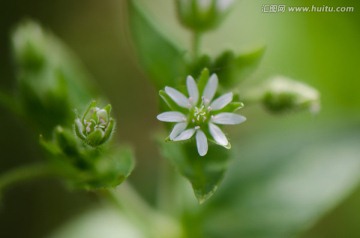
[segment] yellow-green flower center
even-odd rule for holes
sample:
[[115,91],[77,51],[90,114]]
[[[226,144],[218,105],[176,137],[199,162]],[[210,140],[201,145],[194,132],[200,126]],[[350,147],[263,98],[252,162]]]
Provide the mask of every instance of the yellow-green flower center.
[[199,126],[203,124],[205,124],[209,121],[211,114],[210,116],[210,111],[208,107],[207,107],[203,104],[201,104],[200,107],[198,107],[196,106],[191,109],[189,115],[189,123],[191,123],[195,125],[195,126]]

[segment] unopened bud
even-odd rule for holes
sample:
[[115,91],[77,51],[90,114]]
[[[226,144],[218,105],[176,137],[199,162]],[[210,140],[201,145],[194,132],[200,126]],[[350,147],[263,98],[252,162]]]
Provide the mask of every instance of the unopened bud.
[[320,97],[319,92],[315,89],[304,83],[289,79],[282,76],[278,76],[273,78],[265,85],[263,97],[262,101],[266,108],[273,112],[282,112],[294,110],[303,109],[308,110],[313,113],[317,113],[320,109]]
[[182,24],[192,30],[198,32],[202,32],[210,30],[216,28],[226,14],[230,8],[234,1],[232,0],[176,0],[178,16]]
[[114,119],[110,115],[111,109],[111,105],[109,104],[102,109],[96,106],[97,104],[94,100],[89,106],[84,114],[81,118],[76,118],[74,126],[76,135],[84,142],[92,147],[96,147],[101,145],[110,139],[115,127],[115,123]]

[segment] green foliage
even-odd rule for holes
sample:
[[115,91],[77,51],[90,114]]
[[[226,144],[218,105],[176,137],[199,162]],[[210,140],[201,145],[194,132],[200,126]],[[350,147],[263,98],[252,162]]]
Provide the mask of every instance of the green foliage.
[[[199,75],[202,69],[207,66],[208,60],[201,62],[196,62],[197,66],[192,66],[187,63],[182,53],[174,44],[164,37],[137,4],[135,0],[130,2],[130,23],[132,32],[137,49],[140,56],[139,59],[152,80],[158,89],[162,89],[166,86],[178,87],[183,85],[184,79],[196,67],[199,71],[193,75]],[[228,157],[227,153],[224,149],[214,148],[217,146],[211,146],[209,154],[205,158],[201,158],[196,153],[196,147],[189,145],[180,146],[169,143],[162,145],[163,155],[171,161],[183,176],[184,175],[190,181],[194,189],[195,194],[200,203],[204,202],[215,192],[225,173]],[[229,60],[226,65],[218,60],[213,63],[213,67],[217,67],[221,64],[230,70],[234,68],[232,64],[236,64],[239,69],[246,66],[245,62],[251,61],[239,60],[246,58],[245,56],[239,56],[238,58]],[[166,103],[172,110],[185,112],[184,109],[175,104],[164,91],[160,91],[160,95]],[[199,91],[202,92],[209,77],[209,70],[204,70],[199,79]],[[238,109],[240,105],[235,106],[235,108],[233,103],[230,107]]]
[[[183,228],[189,238],[245,237],[262,238],[292,237],[307,229],[341,201],[358,184],[360,165],[358,143],[360,139],[358,125],[324,131],[317,128],[303,130],[303,126],[297,128],[298,121],[291,121],[286,127],[282,125],[256,133],[252,131],[245,134],[243,142],[233,141],[233,150],[214,145],[216,141],[207,138],[212,135],[207,128],[202,131],[210,143],[207,154],[199,155],[193,139],[182,143],[159,140],[161,153],[191,184],[196,197],[200,204],[212,197],[217,189],[221,190],[206,205],[194,207],[187,199],[187,193],[176,183],[170,185],[181,202],[182,207],[173,200],[174,212],[183,227],[175,223],[175,232],[169,233],[173,220],[163,214],[153,213],[152,208],[144,207],[141,200],[127,191],[119,194],[120,206],[122,210],[120,216],[101,212],[82,217],[78,221],[51,237],[139,237],[181,237]],[[90,103],[85,113],[74,120],[73,108],[84,108],[88,102],[97,96],[92,87],[88,85],[88,77],[77,61],[62,43],[34,22],[24,22],[13,34],[13,51],[18,73],[19,99],[9,98],[6,94],[0,93],[0,101],[16,111],[21,111],[43,134],[40,139],[41,145],[47,153],[51,167],[56,168],[71,186],[83,189],[109,189],[122,183],[130,174],[134,167],[134,157],[131,147],[109,144],[116,122],[110,115],[111,105],[100,109],[95,102]],[[256,67],[264,52],[264,46],[240,55],[226,50],[214,59],[206,55],[199,56],[195,50],[193,59],[186,59],[184,51],[166,38],[141,8],[137,1],[133,0],[129,4],[131,30],[140,61],[167,106],[173,111],[177,111],[189,116],[190,120],[183,120],[198,130],[208,125],[210,118],[217,114],[210,114],[211,108],[201,107],[204,119],[197,121],[193,108],[180,107],[163,88],[170,86],[184,92],[186,75],[199,75],[197,85],[201,96],[211,74],[217,74],[220,80],[218,93],[241,88],[243,98],[248,102],[262,105],[271,112],[278,113],[303,110],[318,111],[320,104],[320,95],[317,90],[305,84],[283,77],[276,77],[256,85],[254,90],[245,87],[244,81]],[[227,11],[220,12],[216,5],[217,0],[209,0],[210,7],[204,10],[199,7],[200,1],[192,0],[190,5],[181,5],[187,2],[180,0],[176,2],[180,21],[196,34],[215,29]],[[34,170],[11,174],[0,182],[0,188],[22,176],[33,176]],[[215,112],[233,112],[245,106],[241,102],[232,102]],[[251,122],[258,120],[258,125],[266,124],[263,118],[255,118],[250,114]],[[156,235],[143,235],[145,229]],[[339,120],[343,126],[347,121]],[[171,236],[157,234],[176,234]]]
[[180,50],[174,43],[169,40],[158,30],[156,26],[145,13],[137,3],[137,1],[130,1],[129,5],[130,17],[130,24],[133,37],[139,57],[142,65],[149,75],[150,78],[158,90],[162,89],[166,86],[177,86],[180,77],[185,76],[185,63],[183,59],[184,51]]
[[61,127],[57,127],[54,132],[53,140],[47,141],[42,138],[40,141],[42,146],[47,152],[51,161],[57,167],[61,168],[62,173],[67,177],[69,182],[72,186],[89,189],[96,189],[116,186],[125,180],[130,174],[134,167],[134,162],[132,150],[128,147],[105,148],[101,149],[95,149],[87,145],[82,143],[77,139],[72,131]]
[[73,110],[76,107],[83,107],[92,98],[97,96],[89,76],[78,61],[64,45],[50,33],[42,29],[40,25],[32,21],[25,21],[18,26],[14,31],[12,37],[13,52],[17,71],[18,87],[18,95],[17,100],[21,106],[22,114],[32,122],[40,132],[48,135],[57,124],[70,126],[72,124]]
[[260,61],[265,50],[265,47],[259,47],[251,51],[242,53],[237,55],[232,51],[225,51],[213,60],[209,56],[205,55],[201,56],[194,62],[188,63],[188,71],[190,75],[196,75],[200,73],[204,68],[208,68],[210,73],[216,73],[219,77],[220,81],[220,85],[223,89],[228,90],[238,86],[253,72]]
[[229,152],[227,149],[214,145],[210,145],[207,155],[204,158],[196,153],[196,147],[195,143],[188,143],[180,145],[175,143],[160,142],[162,155],[170,161],[182,175],[188,179],[192,185],[196,197],[201,205],[203,203],[214,194],[223,178],[228,166],[229,158]]
[[255,70],[263,55],[266,47],[260,47],[247,52],[236,55],[231,51],[226,51],[216,58],[212,66],[212,72],[217,73],[222,80],[221,84],[225,89],[236,87],[248,77],[249,77],[251,73]]
[[[283,132],[283,137],[274,137],[270,135],[271,140],[256,141],[249,141],[243,144],[241,148],[242,159],[239,159],[235,152],[231,168],[220,192],[208,203],[203,215],[205,232],[205,237],[250,237],[259,238],[292,237],[309,228],[330,210],[346,197],[357,185],[360,178],[360,161],[358,157],[360,151],[357,145],[359,140],[359,130],[354,130],[354,127],[343,126],[336,129],[309,129],[310,131],[291,130],[291,132]],[[287,147],[281,146],[288,141],[292,141]],[[255,143],[257,149],[253,150]],[[263,157],[265,150],[267,156]]]
[[[18,87],[18,97],[11,99],[5,94],[0,94],[1,100],[16,112],[28,119],[41,134],[40,144],[46,151],[50,161],[62,176],[66,177],[72,186],[89,189],[93,189],[113,187],[119,184],[129,176],[134,166],[134,157],[131,149],[123,146],[117,147],[110,145],[98,147],[111,139],[115,127],[115,120],[110,116],[111,108],[110,104],[101,109],[96,106],[96,102],[92,102],[82,117],[75,120],[75,108],[84,108],[93,98],[99,97],[88,75],[76,58],[57,38],[50,33],[42,29],[40,25],[32,21],[25,21],[16,28],[12,36],[13,52],[17,71]],[[17,106],[16,110],[11,107]]]

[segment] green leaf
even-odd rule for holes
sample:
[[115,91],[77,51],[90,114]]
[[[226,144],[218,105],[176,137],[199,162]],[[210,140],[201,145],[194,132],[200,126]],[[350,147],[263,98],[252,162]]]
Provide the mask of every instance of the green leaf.
[[202,157],[198,155],[195,143],[185,143],[185,144],[161,142],[162,153],[164,157],[170,160],[171,162],[181,174],[189,180],[192,186],[196,197],[201,205],[214,194],[223,178],[228,165],[229,157],[229,151],[217,145],[211,144],[209,146],[209,150],[206,156]]
[[180,80],[186,76],[184,57],[184,50],[180,50],[175,44],[165,37],[147,15],[137,2],[136,0],[132,0],[129,4],[130,20],[130,27],[136,47],[139,59],[142,65],[149,75],[158,90],[162,89],[166,86],[176,87],[179,83]]
[[134,168],[135,164],[133,152],[131,147],[122,147],[114,148],[106,153],[101,154],[98,158],[92,158],[92,167],[86,171],[84,171],[86,176],[78,178],[77,184],[74,185],[80,187],[90,189],[97,189],[114,187],[122,183],[131,173]]
[[240,83],[244,81],[256,68],[264,52],[265,47],[260,47],[248,52],[237,55],[232,51],[226,51],[221,54],[216,58],[212,60],[206,55],[201,56],[197,61],[188,63],[187,68],[189,75],[197,76],[204,68],[208,68],[210,74],[215,73],[218,75],[221,87],[226,90],[231,89],[236,86]]
[[201,74],[204,69],[212,66],[212,58],[209,56],[207,55],[203,55],[194,61],[195,60],[188,60],[187,65],[187,72],[188,74],[193,76],[194,78]]
[[210,75],[210,73],[208,69],[207,68],[203,68],[199,77],[197,85],[198,85],[199,94],[202,95],[205,87],[209,79]]
[[241,102],[232,102],[230,103],[222,109],[215,112],[218,112],[216,113],[225,112],[235,112],[244,107],[244,104]]
[[[344,127],[340,132],[336,130],[331,133],[317,130],[318,131],[310,133],[306,131],[281,134],[277,137],[270,135],[262,142],[258,139],[243,145],[241,151],[243,160],[237,159],[231,167],[227,180],[222,187],[222,191],[209,203],[204,216],[205,237],[241,237],[264,238],[291,237],[309,228],[331,209],[341,201],[358,185],[360,178],[360,162],[359,158],[360,150],[358,144],[360,139],[358,130],[344,131]],[[329,135],[333,135],[332,139],[328,139]]]
[[48,153],[50,160],[68,180],[70,185],[79,188],[94,189],[115,187],[123,182],[131,173],[135,165],[133,150],[127,146],[105,146],[100,149],[95,149],[77,140],[75,133],[68,129],[57,127],[54,132],[54,137],[52,141],[44,140],[41,136],[40,143],[44,150]]
[[264,52],[265,47],[262,47],[237,55],[230,51],[227,51],[220,55],[214,62],[210,69],[213,73],[217,73],[222,86],[225,88],[231,88],[239,84],[255,70]]

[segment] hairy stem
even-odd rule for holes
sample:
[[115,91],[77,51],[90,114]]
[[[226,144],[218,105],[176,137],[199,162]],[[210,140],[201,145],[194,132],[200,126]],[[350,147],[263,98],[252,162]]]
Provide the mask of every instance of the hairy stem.
[[126,212],[130,210],[132,214],[136,214],[140,216],[145,216],[145,217],[149,215],[153,212],[152,208],[144,201],[132,187],[128,182],[124,182],[123,184],[114,189],[109,189],[108,191],[108,195],[109,193],[111,199],[115,202],[117,206]]
[[192,51],[194,60],[197,60],[199,56],[200,52],[201,38],[201,33],[199,32],[193,32],[192,45]]
[[164,159],[161,161],[160,168],[160,172],[158,177],[157,198],[157,207],[158,207],[162,210],[173,214],[173,212],[176,206],[173,204],[175,198],[174,195],[175,180],[173,171],[170,169],[172,169],[168,163]]

